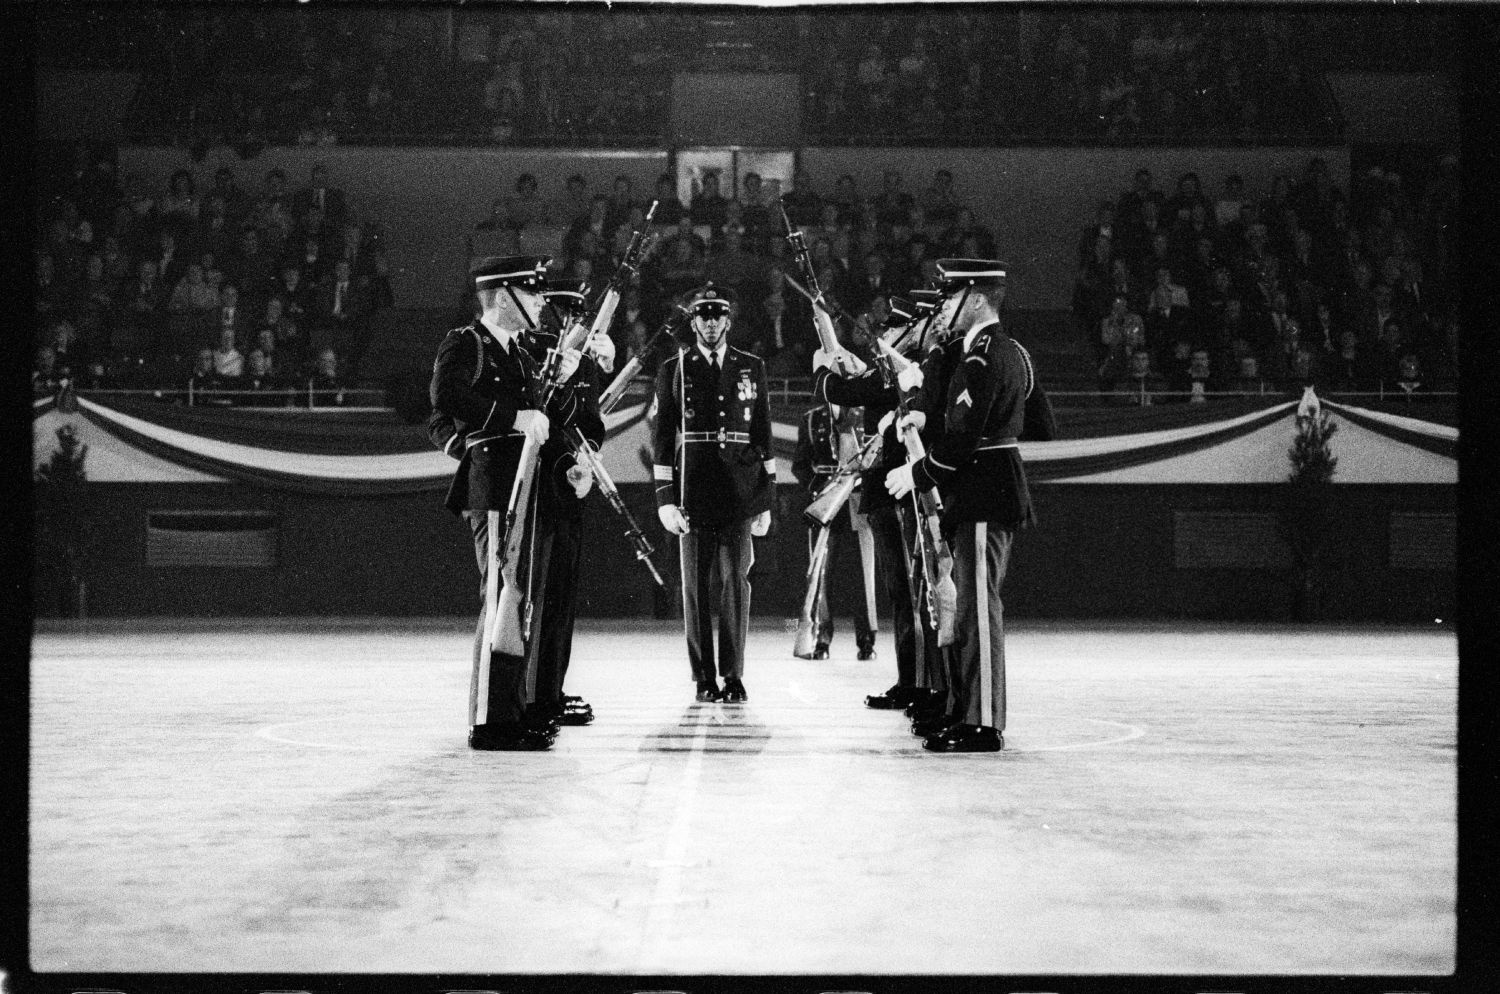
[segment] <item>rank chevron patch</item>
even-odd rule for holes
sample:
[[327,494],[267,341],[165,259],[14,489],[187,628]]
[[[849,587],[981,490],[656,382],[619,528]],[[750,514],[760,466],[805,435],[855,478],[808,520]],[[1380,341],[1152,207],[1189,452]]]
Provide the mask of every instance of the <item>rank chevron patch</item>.
[[955,403],[972,406],[972,400],[966,387],[956,399]]

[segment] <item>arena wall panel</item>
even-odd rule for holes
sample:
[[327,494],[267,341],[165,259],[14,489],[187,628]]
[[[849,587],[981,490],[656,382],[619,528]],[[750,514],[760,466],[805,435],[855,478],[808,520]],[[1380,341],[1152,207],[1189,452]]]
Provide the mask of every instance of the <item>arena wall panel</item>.
[[[331,498],[220,484],[94,484],[88,502],[97,542],[87,573],[89,611],[106,616],[467,615],[478,609],[478,582],[468,530],[430,493],[369,499]],[[1273,620],[1289,618],[1294,597],[1288,572],[1260,566],[1178,566],[1176,522],[1181,515],[1247,516],[1261,521],[1277,512],[1286,491],[1279,485],[1039,484],[1033,489],[1040,524],[1019,535],[1005,586],[1005,608],[1012,617]],[[1326,617],[1335,620],[1417,622],[1454,616],[1453,550],[1432,544],[1453,540],[1454,486],[1349,484],[1338,488],[1340,514],[1330,541]],[[148,566],[148,529],[154,513],[191,510],[257,511],[278,521],[275,567]],[[598,501],[585,504],[585,533],[593,536],[580,591],[580,614],[586,617],[670,617],[681,610],[675,587],[657,593],[631,557],[614,517]],[[752,613],[761,618],[794,618],[802,595],[807,553],[800,487],[783,485],[773,532],[757,544]],[[656,559],[670,585],[676,583],[676,548],[656,527],[650,484],[627,484],[621,492],[659,550]],[[849,618],[862,600],[852,542],[833,563],[833,608],[840,618]],[[55,565],[39,559],[35,576],[36,612],[57,614],[63,593]],[[1403,554],[1392,556],[1393,515],[1434,524],[1418,533],[1401,531]]]

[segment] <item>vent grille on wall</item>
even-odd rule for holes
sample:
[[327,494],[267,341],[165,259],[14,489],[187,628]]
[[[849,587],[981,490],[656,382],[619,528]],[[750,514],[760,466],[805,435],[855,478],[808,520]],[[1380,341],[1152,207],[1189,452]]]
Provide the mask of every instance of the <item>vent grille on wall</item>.
[[1176,511],[1173,515],[1174,567],[1182,569],[1286,569],[1290,564],[1290,554],[1279,532],[1276,516],[1269,513],[1198,511]]
[[1389,565],[1396,569],[1435,570],[1452,570],[1456,568],[1456,516],[1450,513],[1391,512],[1389,516]]
[[257,511],[192,510],[188,511],[148,511],[146,562],[147,566],[207,566],[232,568],[273,567],[277,564],[279,520],[275,513]]

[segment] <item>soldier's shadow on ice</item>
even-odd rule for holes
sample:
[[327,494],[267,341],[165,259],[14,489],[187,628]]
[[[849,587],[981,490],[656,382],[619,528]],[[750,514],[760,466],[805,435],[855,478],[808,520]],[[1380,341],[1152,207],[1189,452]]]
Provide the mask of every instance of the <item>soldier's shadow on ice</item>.
[[771,739],[771,729],[754,718],[753,704],[721,704],[693,703],[683,709],[677,722],[663,726],[646,736],[639,747],[642,752],[689,752],[697,749],[707,753],[735,753],[754,754],[763,751]]

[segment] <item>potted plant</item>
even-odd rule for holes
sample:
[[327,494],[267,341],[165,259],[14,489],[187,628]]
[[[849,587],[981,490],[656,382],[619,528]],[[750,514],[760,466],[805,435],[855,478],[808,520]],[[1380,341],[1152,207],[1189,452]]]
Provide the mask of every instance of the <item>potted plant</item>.
[[1291,468],[1280,516],[1280,528],[1292,555],[1293,617],[1301,621],[1314,620],[1321,616],[1325,594],[1326,561],[1335,523],[1332,481],[1337,463],[1328,443],[1338,427],[1315,401],[1303,405],[1296,418],[1296,436],[1288,452]]

